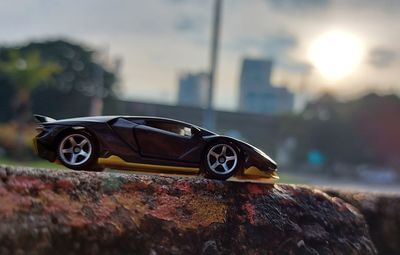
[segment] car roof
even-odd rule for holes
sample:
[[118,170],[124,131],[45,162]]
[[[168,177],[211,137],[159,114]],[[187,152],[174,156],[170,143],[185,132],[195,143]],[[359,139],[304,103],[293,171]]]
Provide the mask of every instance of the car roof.
[[198,128],[202,130],[211,134],[217,134],[213,132],[199,126],[186,122],[174,119],[166,118],[162,117],[146,116],[120,116],[118,117],[129,119],[145,120],[164,121],[176,123],[189,126],[193,126]]
[[183,125],[192,126],[196,127],[202,130],[211,134],[216,134],[213,132],[193,124],[182,121],[177,120],[168,118],[151,116],[138,116],[120,115],[122,116],[114,115],[109,115],[107,116],[97,116],[83,117],[71,118],[55,120],[47,123],[48,124],[52,123],[55,124],[69,122],[78,122],[82,121],[95,122],[107,122],[120,118],[128,119],[133,120],[141,120],[145,121],[148,120],[161,121],[165,121],[179,124]]
[[96,122],[97,121],[102,122],[106,122],[119,118],[129,119],[146,120],[160,120],[174,122],[189,125],[196,126],[196,125],[173,119],[166,118],[162,117],[144,116],[134,116],[124,115],[120,116],[116,115],[108,115],[104,116],[98,116],[78,117],[72,118],[60,119],[52,121],[53,122],[57,122],[78,121],[92,121]]

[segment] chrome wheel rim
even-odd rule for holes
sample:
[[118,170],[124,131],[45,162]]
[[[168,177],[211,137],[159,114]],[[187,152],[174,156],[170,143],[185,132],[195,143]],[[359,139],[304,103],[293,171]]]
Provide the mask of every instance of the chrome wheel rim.
[[92,153],[92,146],[90,140],[86,136],[79,134],[72,134],[65,137],[61,142],[59,148],[59,155],[62,161],[70,165],[76,166],[83,164],[88,161]]
[[237,153],[236,152],[230,145],[224,144],[217,144],[210,148],[207,154],[207,162],[209,169],[213,172],[217,174],[225,174],[223,175],[229,174],[234,171],[237,165],[238,161]]

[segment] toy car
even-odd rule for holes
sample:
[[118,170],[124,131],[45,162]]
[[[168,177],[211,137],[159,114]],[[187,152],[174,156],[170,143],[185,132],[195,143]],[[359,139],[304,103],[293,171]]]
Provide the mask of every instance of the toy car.
[[208,178],[225,180],[234,175],[239,178],[277,178],[276,172],[277,166],[273,160],[260,150],[251,145],[244,142],[230,137],[219,135],[207,130],[191,124],[166,118],[129,116],[110,116],[86,117],[57,120],[41,115],[33,115],[38,123],[38,128],[39,133],[34,139],[35,148],[39,156],[52,162],[58,162],[70,169],[100,171],[107,167],[128,170],[168,173],[202,174]]

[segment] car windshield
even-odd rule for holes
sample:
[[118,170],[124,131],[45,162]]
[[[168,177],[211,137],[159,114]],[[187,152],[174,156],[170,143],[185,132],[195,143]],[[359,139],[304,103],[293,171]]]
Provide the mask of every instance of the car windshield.
[[178,123],[169,122],[163,121],[147,121],[146,124],[148,126],[159,129],[169,132],[177,134],[183,136],[191,137],[192,135],[191,128],[190,126],[186,126],[182,124]]

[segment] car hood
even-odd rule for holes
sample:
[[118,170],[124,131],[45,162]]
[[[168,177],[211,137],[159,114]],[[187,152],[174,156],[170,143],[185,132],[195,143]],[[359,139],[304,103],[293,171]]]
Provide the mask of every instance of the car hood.
[[276,162],[270,157],[268,155],[258,148],[250,144],[240,140],[234,138],[230,138],[241,144],[246,148],[246,147],[251,150],[255,152],[264,158],[268,160],[271,164],[272,165],[274,165],[276,169]]

